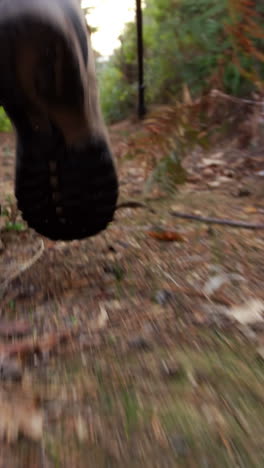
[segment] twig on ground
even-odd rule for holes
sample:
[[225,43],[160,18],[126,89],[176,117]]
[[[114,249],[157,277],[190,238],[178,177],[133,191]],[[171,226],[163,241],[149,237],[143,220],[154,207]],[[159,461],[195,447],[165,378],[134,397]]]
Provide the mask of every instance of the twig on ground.
[[177,288],[182,289],[181,285],[167,272],[162,269],[160,265],[157,265],[158,268],[164,276],[172,282]]
[[39,260],[43,253],[45,248],[43,240],[41,239],[39,248],[35,255],[29,260],[23,264],[4,281],[0,284],[0,297],[4,294],[10,283],[24,272],[30,268]]
[[235,228],[239,228],[255,230],[264,230],[264,223],[248,223],[246,222],[233,220],[225,219],[210,217],[205,217],[197,215],[188,214],[175,211],[171,211],[170,213],[172,216],[184,219],[187,219],[195,221],[202,222],[206,224],[212,224],[223,225]]
[[121,202],[117,205],[116,210],[118,210],[124,208],[148,208],[148,207],[145,203],[133,200],[126,200],[128,201]]

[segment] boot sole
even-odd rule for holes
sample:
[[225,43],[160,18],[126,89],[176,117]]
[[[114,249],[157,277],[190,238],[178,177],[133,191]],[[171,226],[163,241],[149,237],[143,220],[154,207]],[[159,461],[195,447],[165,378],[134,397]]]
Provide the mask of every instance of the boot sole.
[[67,36],[64,31],[41,16],[26,14],[0,21],[0,68],[5,71],[0,79],[0,96],[4,107],[17,131],[17,148],[15,190],[18,206],[29,226],[42,235],[54,240],[67,240],[80,239],[94,235],[105,229],[113,219],[118,195],[118,185],[116,171],[107,140],[103,132],[96,133],[91,130],[92,126],[87,119],[85,108],[86,88],[81,68],[85,69],[89,60],[89,52],[84,41],[85,33],[78,22],[78,16],[69,15],[71,37]]

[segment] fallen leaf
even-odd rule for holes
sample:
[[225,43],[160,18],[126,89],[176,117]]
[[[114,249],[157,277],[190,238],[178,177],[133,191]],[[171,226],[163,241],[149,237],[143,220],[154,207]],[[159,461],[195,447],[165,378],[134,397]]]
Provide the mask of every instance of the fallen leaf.
[[102,330],[107,324],[109,320],[109,316],[107,311],[106,308],[109,308],[115,302],[117,303],[118,301],[109,301],[109,303],[105,302],[101,302],[99,305],[99,313],[95,314],[94,315],[88,322],[88,326],[89,330],[94,332]]
[[215,173],[213,169],[209,167],[205,167],[203,170],[203,177],[209,177],[214,176]]
[[34,338],[29,338],[21,340],[16,342],[10,343],[0,343],[0,356],[5,358],[13,356],[18,355],[22,358],[24,358],[35,353],[38,354],[43,354],[43,355],[52,351],[61,343],[69,340],[79,333],[79,331],[75,329],[71,330],[64,330],[60,332],[49,334],[44,335],[40,337]]
[[208,280],[205,285],[203,289],[204,294],[209,297],[222,287],[225,284],[230,283],[234,281],[241,281],[245,282],[246,281],[244,277],[238,274],[233,273],[229,274],[222,273],[218,275],[215,275]]
[[201,181],[202,179],[202,177],[197,174],[188,174],[186,180],[187,182],[192,183],[197,183]]
[[97,320],[97,328],[101,329],[105,327],[109,319],[109,317],[105,307],[103,304],[100,304],[100,313]]
[[211,188],[216,188],[220,186],[220,182],[216,180],[216,181],[209,182],[208,181],[207,186]]
[[184,83],[183,88],[183,101],[185,105],[192,105],[193,103],[193,102],[189,88],[186,83]]
[[243,210],[244,212],[249,214],[253,213],[257,213],[258,210],[255,208],[257,207],[251,206],[250,205],[243,208],[245,209]]
[[263,314],[264,310],[264,302],[258,299],[250,299],[245,303],[239,306],[235,306],[231,308],[226,310],[226,315],[230,316],[242,324],[246,325],[249,324],[253,324],[264,320]]
[[230,177],[224,176],[219,176],[217,179],[218,182],[223,183],[230,183],[232,180],[231,181]]
[[78,416],[75,421],[76,432],[79,442],[81,443],[85,442],[88,438],[88,430],[86,421],[84,419],[81,414],[78,414]]
[[163,241],[171,242],[172,241],[185,242],[185,241],[184,237],[180,233],[176,231],[162,230],[159,230],[155,231],[148,231],[147,234],[151,237],[158,240]]
[[13,393],[9,391],[9,392],[0,391],[0,412],[1,416],[0,421],[0,440],[3,440],[10,444],[16,441],[19,435],[22,435],[34,441],[38,441],[42,438],[43,432],[43,412],[37,403],[35,398],[31,398],[26,394],[24,394],[21,389]]

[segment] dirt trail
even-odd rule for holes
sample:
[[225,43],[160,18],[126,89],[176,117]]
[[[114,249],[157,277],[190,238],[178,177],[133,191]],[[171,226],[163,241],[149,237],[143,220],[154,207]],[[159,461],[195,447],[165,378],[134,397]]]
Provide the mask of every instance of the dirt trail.
[[[2,134],[0,144],[0,193],[1,215],[0,289],[1,293],[0,342],[1,356],[10,353],[10,343],[14,343],[12,362],[20,368],[19,381],[9,382],[14,373],[7,363],[7,377],[1,362],[0,399],[1,419],[12,406],[15,427],[25,408],[29,423],[41,406],[44,420],[43,435],[40,442],[30,441],[36,434],[23,426],[20,432],[27,436],[10,445],[0,444],[0,467],[150,467],[247,467],[264,466],[263,430],[264,336],[263,312],[264,232],[213,226],[172,218],[170,210],[264,223],[263,180],[257,173],[264,169],[260,152],[243,154],[232,149],[222,154],[192,155],[186,162],[190,178],[177,192],[166,194],[156,191],[141,209],[125,208],[117,212],[115,220],[106,232],[94,238],[72,243],[55,243],[44,239],[44,249],[39,236],[25,228],[14,208],[13,188],[14,141],[12,135]],[[121,200],[142,199],[146,162],[121,156],[124,141],[133,129],[127,125],[112,129],[112,137],[117,155],[121,186]],[[31,262],[39,252],[38,261]]]

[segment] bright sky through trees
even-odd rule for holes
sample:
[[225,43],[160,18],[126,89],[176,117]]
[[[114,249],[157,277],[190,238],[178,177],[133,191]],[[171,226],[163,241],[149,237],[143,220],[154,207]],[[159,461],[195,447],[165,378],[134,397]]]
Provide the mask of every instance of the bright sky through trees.
[[98,28],[98,32],[94,33],[92,37],[93,46],[103,57],[108,57],[119,44],[118,38],[126,22],[133,20],[135,13],[135,0],[83,0],[82,4],[85,7],[89,7],[93,8],[90,13],[88,21],[91,26],[95,26]]

